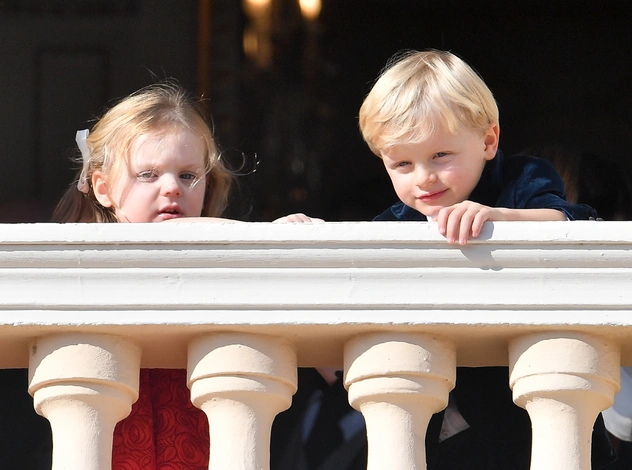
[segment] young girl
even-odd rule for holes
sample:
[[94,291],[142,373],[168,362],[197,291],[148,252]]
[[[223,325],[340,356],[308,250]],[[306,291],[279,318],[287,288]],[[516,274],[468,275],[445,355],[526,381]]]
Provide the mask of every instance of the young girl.
[[[186,217],[202,217],[201,221],[217,221],[226,205],[233,175],[222,162],[202,107],[179,87],[170,82],[144,88],[124,99],[105,113],[91,130],[77,132],[77,143],[82,155],[82,166],[77,183],[68,189],[53,213],[53,222],[153,222],[172,221]],[[151,470],[161,468],[207,469],[209,460],[209,435],[206,415],[190,403],[185,370],[157,369],[142,369],[140,375],[140,394],[129,416],[117,425],[114,435],[112,469]],[[319,221],[300,214],[295,214],[276,220],[280,222]]]
[[[145,222],[165,220],[176,217],[199,216],[215,217],[220,215],[226,206],[232,175],[222,162],[211,132],[200,105],[194,101],[178,86],[166,83],[147,87],[129,96],[110,109],[97,123],[90,132],[80,130],[77,134],[77,143],[82,154],[82,166],[76,186],[68,189],[53,213],[53,222]],[[164,176],[175,177],[170,183],[178,183],[178,190],[190,205],[173,211],[168,206],[156,208],[162,212],[143,214],[142,207],[159,203],[159,193],[151,195],[145,186],[154,187],[158,192],[158,180]],[[165,198],[171,205],[175,196],[170,194],[171,187],[159,188],[166,191]],[[160,168],[164,164],[169,164],[172,168]],[[181,170],[175,173],[163,170]],[[155,197],[151,202],[145,198]]]

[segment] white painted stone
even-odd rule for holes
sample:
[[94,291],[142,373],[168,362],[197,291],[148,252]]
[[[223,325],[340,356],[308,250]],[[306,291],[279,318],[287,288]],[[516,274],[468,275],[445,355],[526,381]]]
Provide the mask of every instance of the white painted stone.
[[111,467],[113,433],[116,423],[128,415],[132,404],[138,397],[140,357],[140,348],[131,341],[120,337],[105,335],[71,333],[46,336],[35,339],[31,345],[29,372],[29,392],[33,397],[35,410],[50,421],[53,437],[53,461],[52,470],[76,469],[89,470],[99,470]]
[[275,416],[291,406],[291,399],[297,388],[297,366],[294,346],[282,338],[259,335],[234,333],[222,333],[195,338],[189,345],[188,366],[189,384],[193,404],[203,410],[208,417],[211,446],[209,468],[215,470],[264,470],[270,467],[269,451],[271,426]]
[[446,407],[450,390],[454,388],[456,377],[456,348],[451,340],[420,334],[392,333],[372,333],[353,338],[345,346],[345,385],[349,392],[349,401],[353,407],[362,412],[366,423],[368,443],[368,470],[378,470],[387,468],[395,470],[426,469],[425,446],[425,437],[428,424],[432,415]]
[[612,405],[615,393],[619,390],[619,362],[620,352],[618,344],[602,337],[570,331],[548,331],[524,335],[509,341],[510,382],[515,403],[527,410],[532,422],[532,448],[531,469],[536,470],[553,468],[561,470],[589,470],[591,466],[591,443],[593,427],[597,414]]
[[[104,335],[130,338],[142,348],[142,367],[187,368],[190,344],[195,338],[225,334],[279,338],[296,348],[296,365],[343,368],[344,347],[351,339],[371,335],[418,335],[428,338],[446,338],[454,344],[456,365],[509,365],[507,344],[510,339],[549,331],[560,337],[569,332],[605,339],[612,347],[605,356],[620,354],[621,364],[632,366],[632,222],[487,222],[481,236],[464,247],[447,244],[432,223],[364,223],[286,224],[251,223],[245,224],[0,224],[0,367],[28,367],[32,340],[53,335]],[[288,372],[244,355],[239,366],[232,365],[228,356],[222,366],[207,362],[198,382],[219,382],[218,389],[235,390],[291,390]],[[409,351],[411,361],[400,366],[413,370],[412,377],[396,378],[385,369],[367,372],[367,379],[351,381],[352,393],[374,380],[368,393],[384,390],[414,391],[413,396],[420,396],[418,385],[419,356]],[[549,375],[550,380],[575,376],[579,383],[555,386],[604,391],[592,394],[603,407],[613,383],[600,358],[595,370]],[[372,420],[420,424],[424,419],[407,414],[406,407],[386,402],[376,408]],[[119,375],[110,383],[106,372],[90,373],[91,365],[71,356],[65,363],[73,363],[98,384],[127,382]],[[526,376],[515,382],[518,391],[530,379]],[[39,395],[58,386],[52,383],[40,388]],[[64,377],[62,367],[55,372],[65,380],[74,380],[72,374]],[[281,407],[286,398],[274,398],[275,408]],[[585,361],[570,355],[569,364]],[[543,415],[559,413],[546,406]],[[258,381],[257,370],[262,368],[264,381]],[[35,383],[45,377],[34,374]],[[247,375],[234,374],[243,368]]]

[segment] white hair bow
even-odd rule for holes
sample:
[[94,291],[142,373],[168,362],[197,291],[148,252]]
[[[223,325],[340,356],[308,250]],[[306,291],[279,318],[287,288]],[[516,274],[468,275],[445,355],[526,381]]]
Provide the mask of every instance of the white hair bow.
[[87,173],[89,162],[90,152],[86,141],[89,134],[89,130],[87,129],[76,131],[76,137],[75,139],[82,156],[82,168],[77,185],[78,190],[86,194],[88,193],[89,189],[89,185],[87,181]]

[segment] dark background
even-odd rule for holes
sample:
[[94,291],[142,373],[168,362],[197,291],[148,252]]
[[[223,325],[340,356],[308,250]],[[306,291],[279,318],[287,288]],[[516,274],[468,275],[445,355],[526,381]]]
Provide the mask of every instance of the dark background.
[[[587,154],[621,163],[620,173],[630,170],[632,142],[632,8],[629,0],[531,0],[432,1],[418,0],[324,0],[319,18],[311,22],[302,18],[297,0],[271,0],[266,21],[258,20],[235,0],[0,0],[0,222],[45,222],[75,173],[71,163],[76,130],[90,127],[106,106],[155,80],[173,76],[191,91],[206,96],[224,158],[243,169],[227,215],[251,221],[268,221],[296,210],[330,220],[369,220],[396,200],[380,160],[371,154],[362,141],[357,126],[357,112],[373,81],[391,56],[402,49],[447,48],[466,60],[484,77],[499,103],[501,119],[501,147],[507,154],[554,144],[571,155]],[[47,422],[33,413],[25,369],[3,372],[3,401],[15,404],[3,410],[0,431],[5,468],[50,468],[50,434]],[[245,35],[256,29],[261,49],[256,55],[243,47]],[[610,180],[596,177],[603,186]],[[591,170],[597,175],[601,162]]]
[[[631,167],[632,81],[631,3],[623,0],[579,1],[524,1],[324,0],[319,17],[311,22],[302,17],[297,0],[271,0],[265,25],[235,0],[0,0],[0,123],[0,222],[47,221],[53,206],[75,175],[71,165],[75,130],[91,126],[103,108],[140,87],[166,77],[177,78],[188,90],[206,96],[220,146],[229,162],[244,169],[227,215],[247,220],[264,222],[288,213],[300,211],[329,220],[368,220],[396,200],[379,159],[371,154],[362,141],[357,126],[357,112],[373,81],[392,55],[404,49],[447,48],[466,60],[484,77],[499,103],[501,118],[501,148],[507,153],[554,144],[574,152],[591,152]],[[256,30],[262,50],[253,54],[242,46],[245,33]]]

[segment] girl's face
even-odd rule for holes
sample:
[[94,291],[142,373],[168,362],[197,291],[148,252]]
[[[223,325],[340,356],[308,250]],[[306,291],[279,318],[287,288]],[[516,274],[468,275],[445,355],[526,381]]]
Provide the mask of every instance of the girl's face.
[[128,165],[124,164],[119,177],[107,179],[102,172],[95,172],[92,179],[96,199],[105,207],[112,207],[119,222],[161,222],[166,220],[184,217],[199,217],[203,207],[206,183],[205,170],[206,145],[202,137],[187,130],[177,133],[165,133],[157,132],[144,135],[135,140],[130,150]]

